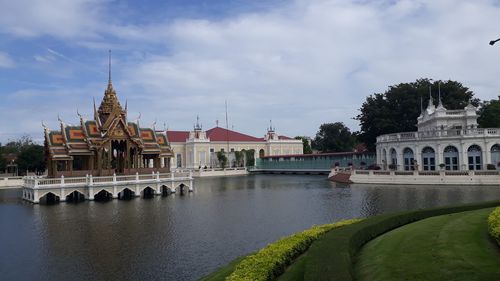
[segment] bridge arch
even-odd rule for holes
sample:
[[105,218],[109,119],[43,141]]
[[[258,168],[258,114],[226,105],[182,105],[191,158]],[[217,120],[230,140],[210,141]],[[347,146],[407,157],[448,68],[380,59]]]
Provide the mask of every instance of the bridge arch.
[[43,204],[54,204],[59,202],[60,200],[60,196],[53,192],[49,191],[42,193],[40,197],[39,195],[39,202]]
[[117,193],[117,195],[118,199],[127,200],[133,199],[135,196],[135,192],[131,189],[127,187],[122,187]]
[[170,190],[170,188],[166,185],[161,185],[160,189],[162,197],[163,196],[165,196],[169,194]]
[[94,199],[96,201],[108,201],[112,199],[113,195],[113,194],[105,189],[101,189],[101,190],[96,193],[95,192]]
[[142,195],[141,197],[145,199],[148,198],[153,198],[155,194],[155,190],[151,187],[150,186],[146,186],[146,187],[142,189],[141,194]]
[[72,202],[76,203],[81,202],[85,200],[85,194],[83,193],[79,190],[76,189],[71,191],[66,195],[66,202]]

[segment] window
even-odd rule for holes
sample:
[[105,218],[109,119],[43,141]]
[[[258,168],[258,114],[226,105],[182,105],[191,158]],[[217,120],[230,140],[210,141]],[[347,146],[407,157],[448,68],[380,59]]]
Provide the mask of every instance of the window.
[[481,148],[477,145],[471,145],[468,149],[467,155],[468,157],[468,166],[469,170],[481,170],[482,168],[482,153]]
[[452,146],[447,146],[444,150],[444,154],[443,154],[445,162],[445,169],[448,170],[458,170],[458,156],[459,158],[458,150],[456,147]]
[[426,171],[434,171],[435,169],[435,152],[433,148],[429,147],[425,147],[422,151],[422,160],[423,170]]
[[410,171],[408,170],[414,170],[414,155],[413,150],[409,148],[405,148],[403,151],[404,166],[404,170]]

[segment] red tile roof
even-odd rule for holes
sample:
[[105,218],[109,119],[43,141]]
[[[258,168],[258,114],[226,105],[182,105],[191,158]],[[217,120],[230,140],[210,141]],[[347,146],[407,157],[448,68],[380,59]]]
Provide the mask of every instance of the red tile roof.
[[167,131],[167,135],[169,143],[170,142],[186,142],[189,136],[189,132],[187,131]]
[[[219,141],[242,142],[265,142],[264,138],[259,138],[248,135],[220,127],[215,127],[206,131],[207,137],[212,141]],[[167,131],[167,134],[169,142],[185,142],[189,137],[189,131]],[[292,140],[292,138],[285,136],[279,136],[279,140]]]
[[243,142],[262,142],[265,140],[262,138],[258,138],[248,135],[218,127],[213,128],[206,131],[207,135],[207,136],[210,140],[211,141],[222,141]]
[[[264,138],[258,138],[248,135],[218,127],[213,128],[206,131],[207,137],[212,141],[220,141],[241,142],[264,142]],[[171,142],[184,142],[188,139],[189,135],[189,131],[167,131],[168,140]]]

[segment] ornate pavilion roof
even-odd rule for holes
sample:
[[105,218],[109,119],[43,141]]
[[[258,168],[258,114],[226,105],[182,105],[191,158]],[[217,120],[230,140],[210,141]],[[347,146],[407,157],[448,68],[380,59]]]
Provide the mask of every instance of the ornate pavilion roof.
[[124,110],[120,104],[117,96],[112,84],[110,75],[107,87],[104,93],[104,96],[98,110],[94,107],[94,115],[93,120],[86,120],[80,115],[80,125],[69,125],[60,120],[60,130],[51,130],[44,126],[45,132],[45,140],[49,155],[54,159],[66,160],[70,160],[72,155],[91,155],[98,149],[102,147],[111,140],[116,139],[128,139],[140,150],[142,154],[158,154],[161,156],[170,156],[172,153],[166,132],[155,132],[155,128],[141,128],[138,120],[134,122],[127,121],[127,105]]

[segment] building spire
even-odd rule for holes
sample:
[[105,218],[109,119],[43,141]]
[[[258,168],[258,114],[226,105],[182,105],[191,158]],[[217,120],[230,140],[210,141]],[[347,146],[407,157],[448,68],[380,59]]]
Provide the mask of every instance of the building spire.
[[442,103],[440,88],[441,81],[439,81],[438,84],[438,100],[439,98],[438,104],[438,108],[444,108],[443,104]]
[[202,130],[202,126],[199,121],[199,115],[197,115],[196,119],[196,123],[194,127],[194,130],[198,130],[200,131]]
[[111,85],[112,85],[111,72],[111,50],[109,50],[109,58],[108,73],[109,71],[108,76],[108,86]]

